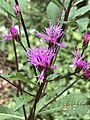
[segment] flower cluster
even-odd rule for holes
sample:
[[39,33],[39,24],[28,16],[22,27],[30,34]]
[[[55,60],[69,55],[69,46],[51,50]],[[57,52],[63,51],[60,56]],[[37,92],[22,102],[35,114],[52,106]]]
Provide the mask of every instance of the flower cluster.
[[[35,47],[32,49],[28,48],[27,52],[29,59],[32,65],[33,64],[37,69],[41,69],[40,73],[41,74],[36,77],[38,77],[38,81],[42,80],[41,81],[43,82],[46,70],[50,69],[51,68],[55,68],[55,66],[51,66],[51,61],[55,54],[55,49],[53,47],[48,48],[50,47],[41,46],[40,48],[36,47]],[[63,48],[65,48],[65,44],[61,43],[58,43],[57,40],[60,36],[62,36],[64,32],[63,31],[60,27],[60,25],[58,24],[56,25],[50,25],[50,26],[49,28],[45,28],[45,33],[48,35],[44,35],[40,33],[39,33],[37,30],[36,35],[44,39],[45,40],[49,41],[49,44],[52,46],[53,44],[57,44],[59,46]]]
[[52,58],[55,54],[53,49],[49,50],[48,49],[47,47],[41,46],[40,48],[36,47],[35,47],[32,49],[28,48],[27,53],[31,63],[37,68],[42,68],[43,69],[40,75],[36,77],[40,78],[39,79],[39,81],[42,80],[43,82],[44,77],[44,73],[47,68],[54,68],[54,66],[50,66],[50,63]]
[[86,79],[88,79],[90,76],[90,64],[86,61],[84,60],[84,56],[80,56],[79,58],[79,53],[80,53],[78,49],[77,51],[75,47],[74,49],[74,52],[72,52],[75,58],[74,59],[74,63],[73,64],[76,68],[75,72],[78,73],[82,70],[84,70],[83,74],[83,78]]
[[82,59],[85,57],[81,56],[79,59],[79,51],[74,48],[74,52],[72,52],[75,58],[74,59],[74,63],[73,63],[75,67],[76,67],[80,70],[84,69],[88,67],[88,62],[87,62],[84,60]]
[[40,33],[39,33],[37,30],[36,35],[42,38],[47,41],[49,41],[50,44],[55,44],[63,48],[65,48],[66,47],[64,43],[59,43],[57,42],[58,38],[60,38],[64,33],[65,32],[61,29],[59,24],[55,25],[50,25],[50,27],[49,28],[45,28],[45,31],[43,31],[47,34],[45,35],[44,35]]

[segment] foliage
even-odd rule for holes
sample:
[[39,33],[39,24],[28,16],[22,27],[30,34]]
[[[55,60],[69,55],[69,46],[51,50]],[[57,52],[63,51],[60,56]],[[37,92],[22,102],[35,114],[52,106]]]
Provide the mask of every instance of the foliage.
[[[67,20],[64,19],[65,11],[65,7],[67,11],[67,7],[69,4],[70,0],[65,0],[65,4],[62,4],[62,0],[51,0],[53,1],[45,0],[47,1],[37,0],[39,1],[33,0],[32,1],[24,0],[22,3],[22,0],[18,0],[20,5],[21,12],[27,29],[31,48],[35,45],[37,46],[46,45],[48,43],[44,43],[42,39],[40,39],[35,35],[35,31],[40,31],[41,33],[41,30],[48,26],[48,22],[51,21],[55,26],[59,20],[61,26],[66,25],[65,33],[62,39],[66,42],[67,46],[65,49],[61,49],[59,50],[55,64],[59,67],[52,71],[52,74],[47,77],[48,82],[46,86],[46,89],[41,97],[41,99],[37,102],[36,107],[35,115],[36,119],[55,120],[60,119],[64,120],[71,119],[89,119],[90,115],[90,81],[88,80],[81,79],[75,76],[74,75],[63,78],[56,81],[50,82],[50,80],[54,79],[58,77],[66,75],[71,73],[74,72],[75,68],[70,67],[73,61],[73,56],[71,52],[73,51],[73,47],[76,46],[81,49],[82,49],[83,40],[84,38],[83,37],[85,32],[90,32],[90,27],[89,29],[90,23],[90,15],[89,17],[90,11],[90,5],[89,0],[88,1],[84,0],[75,0],[75,3],[73,3],[70,11]],[[0,14],[2,19],[0,19],[0,58],[0,70],[2,69],[3,70],[3,74],[1,74],[3,77],[14,83],[18,86],[18,80],[22,82],[21,88],[35,95],[37,92],[40,86],[34,74],[33,66],[28,62],[28,57],[24,50],[22,48],[20,44],[20,43],[15,41],[19,64],[19,71],[17,71],[15,60],[15,56],[14,56],[12,40],[8,41],[3,40],[2,35],[4,33],[8,34],[8,30],[9,26],[7,20],[8,22],[8,15],[11,15],[12,21],[13,23],[17,28],[18,24],[18,19],[14,12],[13,7],[16,1],[12,0],[6,0],[8,1],[1,0],[0,3]],[[0,120],[24,120],[22,106],[25,105],[26,107],[26,111],[27,115],[29,115],[35,100],[32,96],[27,95],[23,93],[23,95],[18,95],[20,96],[16,98],[16,90],[11,92],[9,88],[7,88],[8,90],[8,94],[9,98],[7,103],[5,104],[7,105],[0,105]],[[73,82],[74,80],[78,80],[78,82],[74,85],[75,86],[64,92],[64,94],[50,104],[46,108],[42,109],[46,104],[60,93],[67,88],[67,86]],[[21,41],[27,50],[27,48],[28,48],[26,39],[22,24],[20,21],[21,29],[22,39]],[[90,49],[90,44],[88,44],[88,48],[85,50],[84,55],[86,60],[90,63],[90,55],[89,57]],[[8,55],[6,58],[1,56],[4,56],[4,52],[2,55],[2,51],[7,51]],[[83,74],[83,71],[79,72],[81,73],[77,73],[79,77]],[[0,100],[4,99],[4,95],[2,96],[1,94]],[[7,72],[4,72],[4,66],[6,66],[5,71]],[[12,108],[11,106],[14,102],[14,106]],[[39,72],[37,71],[38,74],[40,74]],[[11,90],[13,89],[12,87]]]

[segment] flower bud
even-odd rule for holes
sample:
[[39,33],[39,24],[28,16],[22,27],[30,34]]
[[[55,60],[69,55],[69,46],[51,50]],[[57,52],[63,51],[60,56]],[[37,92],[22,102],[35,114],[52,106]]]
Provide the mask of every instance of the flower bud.
[[85,70],[83,75],[83,79],[87,80],[90,76],[90,69],[86,70]]
[[90,34],[86,33],[85,32],[84,37],[83,48],[87,48],[88,44],[90,40]]
[[15,12],[16,15],[19,16],[20,10],[19,6],[18,5],[14,5],[14,8],[13,8]]
[[84,35],[84,39],[86,42],[90,40],[90,34],[86,33]]
[[18,35],[18,30],[13,26],[11,26],[10,29],[10,33],[12,34],[13,38],[15,38],[17,42],[20,42],[21,40],[19,33]]

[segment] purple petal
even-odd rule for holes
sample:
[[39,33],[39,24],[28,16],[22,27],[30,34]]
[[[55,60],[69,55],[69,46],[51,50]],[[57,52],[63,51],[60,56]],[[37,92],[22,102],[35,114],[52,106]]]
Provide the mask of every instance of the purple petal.
[[3,38],[6,40],[11,39],[9,38],[14,38],[12,37],[14,36],[10,35],[3,34]]
[[54,42],[54,43],[63,48],[67,47],[66,46],[66,45],[63,41],[62,43]]

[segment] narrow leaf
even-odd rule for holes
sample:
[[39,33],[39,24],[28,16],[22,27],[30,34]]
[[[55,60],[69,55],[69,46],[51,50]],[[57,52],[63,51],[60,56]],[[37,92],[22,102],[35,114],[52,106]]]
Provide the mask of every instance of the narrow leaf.
[[78,16],[82,16],[83,15],[89,11],[90,11],[90,4],[88,5],[87,5],[83,7],[82,7],[75,12],[75,14],[74,18]]
[[85,17],[86,18],[82,18],[77,20],[76,21],[79,27],[79,29],[81,32],[87,29],[88,23],[89,25],[89,19]]
[[0,120],[3,120],[8,119],[8,120],[12,118],[19,120],[17,119],[24,120],[24,117],[22,117],[15,115],[10,114],[0,113]]
[[16,72],[16,73],[7,74],[3,74],[3,77],[8,78],[13,78],[13,80],[19,80],[25,82],[30,83],[30,81],[27,77],[26,78],[24,74],[20,72]]
[[53,24],[56,24],[60,14],[60,7],[59,7],[55,4],[52,2],[51,1],[48,5],[47,10],[47,16],[50,21],[52,21]]
[[22,95],[18,97],[16,101],[16,105],[14,109],[14,111],[15,111],[21,107],[25,104],[27,103],[32,99],[31,96],[23,95]]
[[46,102],[46,96],[45,96],[37,103],[35,115],[37,115],[39,111]]
[[9,3],[4,0],[0,0],[0,9],[2,9],[2,10],[16,18],[14,12],[13,8],[11,7]]

